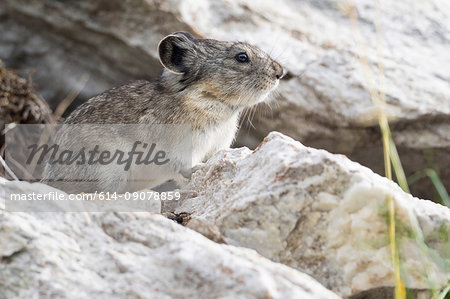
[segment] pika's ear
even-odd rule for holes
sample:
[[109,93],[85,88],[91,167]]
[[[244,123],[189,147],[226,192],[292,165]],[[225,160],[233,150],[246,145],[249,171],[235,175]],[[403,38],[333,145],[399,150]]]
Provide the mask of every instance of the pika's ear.
[[158,52],[160,61],[163,66],[170,71],[177,74],[182,74],[188,71],[188,70],[192,65],[195,61],[195,49],[194,49],[196,40],[195,37],[188,33],[184,32],[177,32],[167,36],[161,40],[158,46]]

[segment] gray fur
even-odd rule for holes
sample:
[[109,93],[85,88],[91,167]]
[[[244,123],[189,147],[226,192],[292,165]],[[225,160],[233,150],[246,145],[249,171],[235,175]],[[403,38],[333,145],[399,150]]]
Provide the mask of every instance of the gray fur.
[[[271,91],[275,89],[285,72],[280,64],[270,58],[266,53],[254,46],[240,42],[226,42],[209,39],[197,39],[188,33],[176,32],[166,37],[159,43],[158,50],[161,63],[165,67],[161,75],[154,82],[136,81],[107,91],[91,99],[79,107],[66,119],[65,124],[181,124],[191,125],[192,130],[192,161],[194,165],[206,159],[218,150],[229,147],[235,136],[239,115],[242,110],[263,101]],[[186,172],[187,165],[173,165],[174,175],[164,179],[179,179],[179,172]],[[109,183],[105,180],[98,183],[97,191],[109,191],[118,185]],[[47,170],[48,173],[68,173],[78,170],[53,167]],[[250,62],[238,62],[235,56],[240,53],[247,53]],[[166,136],[165,138],[176,140],[182,136]],[[151,186],[136,186],[136,188],[155,187]],[[131,191],[126,188],[117,191]],[[119,177],[118,181],[128,179]]]

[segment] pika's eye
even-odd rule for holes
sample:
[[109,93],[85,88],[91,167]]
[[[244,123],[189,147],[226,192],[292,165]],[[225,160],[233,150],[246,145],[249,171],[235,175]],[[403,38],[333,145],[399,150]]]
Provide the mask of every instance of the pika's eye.
[[236,60],[241,63],[245,63],[249,62],[249,58],[247,54],[243,52],[238,54],[235,57]]

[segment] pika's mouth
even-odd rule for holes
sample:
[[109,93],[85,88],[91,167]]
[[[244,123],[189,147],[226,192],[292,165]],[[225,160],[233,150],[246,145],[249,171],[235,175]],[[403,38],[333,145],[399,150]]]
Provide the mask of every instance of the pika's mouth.
[[275,84],[273,86],[270,90],[271,91],[275,90],[278,86],[280,81],[278,78],[276,81],[275,79]]
[[279,84],[279,79],[267,83],[263,86],[256,86],[248,87],[244,88],[240,94],[246,94],[242,97],[237,96],[235,102],[239,107],[244,108],[253,106],[263,102],[267,101],[271,93],[277,88]]
[[275,90],[276,90],[279,85],[280,80],[278,79],[276,80],[274,80],[271,87],[270,86],[267,90],[263,92],[263,94],[267,94],[268,95]]

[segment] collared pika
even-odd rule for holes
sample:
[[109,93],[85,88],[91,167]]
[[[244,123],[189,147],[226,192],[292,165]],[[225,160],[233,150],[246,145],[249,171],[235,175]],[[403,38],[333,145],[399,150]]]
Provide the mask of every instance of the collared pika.
[[[107,91],[91,99],[79,107],[66,120],[64,124],[185,124],[190,126],[192,134],[191,158],[188,165],[182,165],[181,159],[177,159],[175,149],[175,157],[171,161],[171,171],[163,173],[156,171],[153,179],[137,183],[130,183],[131,178],[137,178],[145,169],[130,168],[127,174],[119,174],[112,168],[100,171],[94,165],[83,169],[83,175],[89,179],[94,172],[98,181],[94,186],[95,191],[115,191],[122,192],[154,187],[170,179],[176,180],[185,176],[191,166],[202,162],[219,150],[230,146],[236,134],[239,116],[243,109],[257,104],[265,100],[271,91],[275,89],[285,72],[282,66],[257,47],[241,42],[226,42],[209,39],[198,39],[188,33],[177,32],[163,38],[158,45],[159,60],[165,69],[155,82],[137,81]],[[46,171],[63,179],[76,169],[53,166]],[[170,136],[154,136],[152,142],[162,142],[166,144],[168,139],[174,142],[183,137],[171,132]],[[80,141],[74,140],[72,146]],[[94,190],[76,190],[90,192]]]

